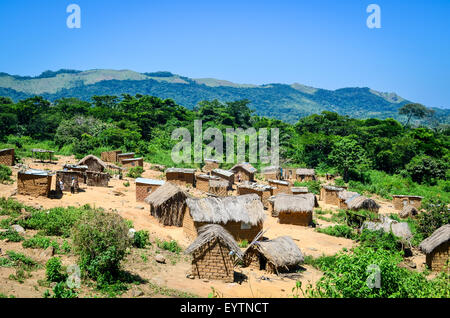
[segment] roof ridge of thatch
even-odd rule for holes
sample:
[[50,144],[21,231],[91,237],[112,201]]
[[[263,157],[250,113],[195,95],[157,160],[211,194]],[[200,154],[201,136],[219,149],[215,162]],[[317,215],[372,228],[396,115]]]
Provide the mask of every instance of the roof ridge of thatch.
[[315,206],[315,196],[313,193],[297,194],[298,195],[290,194],[281,194],[281,193],[274,197],[274,206],[273,208],[275,213],[277,214],[281,212],[296,212],[300,213],[305,212],[312,212]]
[[85,161],[89,159],[93,159],[97,161],[104,169],[107,169],[107,165],[101,159],[94,155],[91,154],[86,156],[79,161],[77,165],[83,165]]
[[265,220],[266,216],[264,212],[264,208],[259,196],[256,194],[245,194],[247,195],[220,197],[194,198],[188,198],[186,201],[187,206],[189,207],[190,213],[194,221],[199,222],[209,222],[219,224],[225,224],[231,221],[238,222],[244,222],[252,225],[256,225]]
[[159,206],[177,194],[180,193],[186,198],[188,197],[187,193],[180,188],[174,184],[170,182],[165,182],[164,184],[159,187],[154,191],[147,196],[144,200],[145,202],[154,206]]
[[419,247],[423,252],[427,254],[431,253],[434,249],[443,243],[450,240],[450,224],[447,224],[442,226],[433,232],[432,235],[427,238],[420,243]]
[[259,251],[268,261],[277,267],[283,267],[287,268],[290,266],[294,266],[300,264],[304,261],[304,257],[299,247],[298,247],[290,236],[282,236],[271,240],[263,241],[258,241],[254,243],[246,252],[253,248]]
[[247,162],[243,163],[239,163],[233,166],[230,170],[234,170],[235,168],[240,167],[247,171],[247,172],[251,173],[255,173],[257,170],[257,169],[253,167],[254,166]]
[[212,241],[215,239],[218,239],[230,249],[237,257],[241,259],[243,258],[243,254],[237,243],[231,234],[223,227],[217,224],[208,224],[203,226],[198,229],[198,236],[194,241],[185,251],[186,254],[191,254],[203,246],[203,245]]

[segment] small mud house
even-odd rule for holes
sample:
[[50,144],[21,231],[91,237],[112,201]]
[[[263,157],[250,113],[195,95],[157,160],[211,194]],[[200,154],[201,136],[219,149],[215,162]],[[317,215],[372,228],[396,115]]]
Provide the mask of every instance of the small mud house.
[[418,209],[420,209],[421,203],[423,197],[419,196],[401,195],[392,195],[393,199],[393,204],[395,209],[400,211],[405,207],[409,205],[411,205],[417,208]]
[[93,155],[88,155],[82,159],[76,164],[79,166],[83,166],[81,165],[87,166],[89,171],[99,172],[103,172],[107,167],[105,163],[99,158]]
[[270,240],[255,241],[255,243],[248,247],[244,254],[244,265],[259,270],[265,270],[270,273],[274,273],[287,272],[297,270],[299,266],[304,262],[304,257],[300,249],[289,236],[283,236]]
[[296,172],[297,168],[291,167],[283,167],[282,170],[282,179],[287,180],[295,180],[296,178]]
[[8,148],[6,149],[1,149],[0,152],[0,163],[1,165],[12,166],[14,165],[15,151],[13,148]]
[[290,184],[288,181],[282,180],[270,180],[272,179],[268,180],[269,185],[273,188],[273,195],[276,195],[280,193],[291,193],[291,189]]
[[273,194],[274,196],[274,190],[275,188],[271,186],[261,184],[246,182],[243,183],[238,185],[237,189],[238,195],[255,194],[259,196],[262,203],[265,208],[269,208],[269,204],[268,200]]
[[[88,166],[84,165],[78,166],[80,165],[66,164],[63,167],[62,173],[63,172],[68,172],[66,171],[73,172],[77,172],[78,182],[78,183],[82,183],[86,184],[87,182],[86,178],[87,180],[86,171],[88,170]],[[60,174],[61,176],[61,171]],[[71,177],[73,176],[72,174]]]
[[231,189],[234,183],[234,174],[233,172],[229,170],[219,169],[215,169],[211,171],[211,175],[216,176],[222,179],[223,180],[228,182],[228,188]]
[[[78,184],[83,183],[85,183],[85,179],[86,175],[82,172],[78,171],[64,170],[60,170],[56,172],[56,181],[59,188],[61,190],[65,192],[69,192],[72,182],[72,178],[76,178],[78,180]],[[63,188],[59,187],[59,182],[61,181],[63,185]]]
[[320,200],[325,202],[323,203],[328,204],[329,204],[338,206],[340,201],[338,196],[340,191],[344,191],[344,188],[326,185],[322,185],[320,193]]
[[113,150],[115,151],[102,152],[101,154],[101,158],[104,162],[108,162],[113,163],[119,162],[118,157],[118,155],[122,153],[122,151],[120,150]]
[[434,231],[432,235],[420,243],[419,247],[426,255],[426,264],[432,271],[437,272],[442,271],[446,271],[450,269],[450,224],[446,224]]
[[17,189],[18,194],[24,195],[28,195],[36,197],[41,196],[48,196],[50,192],[52,173],[48,171],[30,169],[26,171],[19,171],[17,179]]
[[185,251],[186,254],[193,254],[191,275],[200,279],[217,280],[222,280],[226,282],[234,282],[234,263],[236,258],[242,259],[243,255],[232,235],[221,226],[216,224],[209,224],[199,228],[198,236],[192,244]]
[[309,193],[309,189],[306,187],[291,187],[291,193],[295,195],[298,194],[304,194]]
[[218,180],[210,180],[209,183],[209,192],[207,192],[211,195],[214,195],[220,197],[224,197],[228,195],[228,189],[229,183],[226,181],[220,179]]
[[201,191],[205,192],[209,192],[209,182],[212,180],[219,181],[220,179],[219,177],[211,175],[203,174],[198,174],[200,175],[196,175],[196,188]]
[[309,226],[312,222],[313,210],[317,203],[316,200],[315,195],[311,193],[307,194],[297,195],[280,194],[275,197],[272,215],[279,218],[279,224],[289,224],[305,226]]
[[186,200],[188,196],[183,190],[174,184],[167,181],[165,184],[159,187],[149,195],[147,197],[144,201],[150,205],[150,215],[156,218],[162,224],[166,226],[176,226],[180,227],[183,226],[183,216],[184,216]]
[[235,182],[242,182],[246,181],[253,182],[254,180],[254,174],[258,171],[249,163],[242,163],[234,166],[230,169],[234,174]]
[[281,174],[281,170],[282,171],[280,166],[270,166],[262,168],[262,174],[266,181],[267,180],[280,180],[282,176]]
[[164,185],[165,181],[161,180],[148,179],[144,178],[136,178],[135,183],[136,181],[136,201],[139,202],[143,202],[150,194],[151,193],[161,186]]
[[247,195],[223,197],[191,198],[186,199],[186,210],[184,214],[183,229],[188,238],[193,239],[197,237],[199,228],[207,224],[218,224],[222,226],[238,241],[246,240],[250,243],[262,229],[265,217],[263,206],[258,196],[254,194]]
[[131,168],[139,166],[142,167],[144,166],[143,158],[130,158],[128,159],[122,159],[121,163],[124,168]]
[[118,162],[117,160],[118,163],[123,163],[121,162],[125,159],[131,159],[135,157],[135,153],[134,152],[131,152],[127,153],[121,153],[117,154],[117,158]]
[[315,174],[315,170],[314,169],[298,168],[300,169],[296,169],[296,180],[302,182],[307,181],[311,181],[316,180]]
[[208,173],[215,169],[219,168],[219,160],[211,159],[205,159],[204,162],[205,164],[202,169],[203,172]]
[[187,186],[188,184],[194,187],[195,185],[195,169],[179,168],[168,168],[165,172],[167,181],[181,186]]
[[109,181],[111,177],[108,173],[93,171],[88,170],[86,173],[86,183],[88,186],[99,187],[108,187]]

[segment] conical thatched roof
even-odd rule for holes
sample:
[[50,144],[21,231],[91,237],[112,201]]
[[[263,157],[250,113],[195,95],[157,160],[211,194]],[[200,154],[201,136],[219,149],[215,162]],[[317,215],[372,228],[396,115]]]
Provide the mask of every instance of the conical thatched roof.
[[446,224],[435,230],[431,236],[422,241],[419,247],[424,253],[428,254],[432,252],[435,248],[446,242],[450,240],[450,224]]
[[178,194],[181,194],[186,199],[187,195],[182,189],[175,185],[169,182],[166,182],[165,184],[159,187],[148,196],[147,197],[144,201],[149,204],[154,205],[152,206],[157,207],[163,204],[168,200]]
[[91,159],[97,161],[99,165],[103,167],[103,169],[106,169],[107,167],[107,165],[99,158],[93,155],[87,155],[77,163],[78,166],[85,165],[86,162]]
[[281,212],[313,213],[312,212],[315,206],[315,195],[311,193],[302,194],[294,195],[281,193],[275,196],[274,203],[274,214],[277,215]]
[[284,268],[288,269],[288,267],[298,265],[304,262],[304,256],[299,248],[292,239],[291,237],[287,236],[283,236],[272,240],[262,241],[258,241],[256,242],[246,250],[246,253],[252,249],[256,249],[258,251],[266,258],[268,262],[272,263],[276,268]]
[[413,216],[418,214],[418,211],[416,207],[412,205],[406,205],[399,214],[400,217],[402,218],[406,218],[410,216]]
[[190,209],[190,213],[194,221],[221,224],[219,223],[225,224],[231,221],[238,222],[244,222],[252,225],[256,225],[265,219],[264,208],[262,202],[257,194],[247,194],[247,195],[224,197],[211,197],[198,199],[190,198],[185,201]]
[[209,224],[203,226],[199,228],[198,232],[198,236],[195,240],[185,251],[186,254],[191,254],[206,244],[213,241],[217,239],[223,244],[229,248],[237,257],[241,259],[243,258],[243,254],[241,250],[231,234],[227,230],[221,226],[216,224]]
[[352,210],[356,210],[363,209],[378,212],[378,211],[380,207],[374,200],[358,194],[350,197],[345,202],[348,208]]

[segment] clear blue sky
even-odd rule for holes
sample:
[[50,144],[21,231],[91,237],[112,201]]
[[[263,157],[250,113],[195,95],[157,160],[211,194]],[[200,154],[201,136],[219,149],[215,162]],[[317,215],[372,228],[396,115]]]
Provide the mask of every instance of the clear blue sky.
[[[362,1],[340,0],[289,1],[203,0],[123,0],[29,0],[0,1],[0,71],[20,75],[39,75],[43,70],[65,68],[82,70],[100,68],[129,69],[141,72],[165,70],[193,78],[212,77],[242,83],[298,83],[328,89],[356,86],[397,93],[403,97],[429,106],[450,108],[450,0],[421,1],[379,0]],[[66,7],[74,2],[81,7],[82,29],[68,29]],[[368,29],[366,7],[374,2],[381,7],[381,29]]]

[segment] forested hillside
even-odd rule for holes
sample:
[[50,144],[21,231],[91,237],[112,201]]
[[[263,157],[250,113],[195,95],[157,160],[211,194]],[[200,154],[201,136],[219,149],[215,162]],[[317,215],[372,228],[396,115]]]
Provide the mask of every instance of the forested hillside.
[[[216,79],[193,79],[166,72],[141,73],[125,70],[93,70],[85,71],[62,70],[55,72],[47,71],[36,77],[23,77],[0,73],[0,96],[7,96],[17,102],[22,99],[39,95],[51,101],[63,98],[72,97],[91,102],[91,96],[98,95],[116,95],[127,94],[134,95],[138,94],[155,96],[165,99],[170,98],[180,105],[192,109],[201,101],[217,99],[222,102],[228,102],[245,99],[250,101],[249,106],[260,116],[265,116],[279,119],[291,123],[295,123],[302,117],[326,111],[331,111],[357,118],[393,118],[403,121],[404,117],[398,114],[398,109],[409,102],[393,93],[382,93],[366,88],[346,88],[335,90],[328,90],[309,87],[299,84],[274,84],[260,85],[238,84]],[[449,122],[450,110],[435,108],[434,117],[415,121],[414,124],[425,124],[429,126]]]
[[172,166],[171,149],[178,142],[171,139],[171,132],[177,127],[186,127],[193,133],[194,119],[203,119],[203,128],[216,127],[225,131],[226,127],[243,127],[267,128],[276,127],[280,129],[281,161],[286,164],[316,168],[319,173],[337,172],[356,189],[382,195],[412,193],[429,197],[439,195],[449,200],[450,129],[444,126],[439,129],[405,126],[393,119],[355,119],[329,111],[305,117],[293,124],[286,123],[280,120],[257,116],[249,107],[249,100],[222,103],[216,100],[200,102],[192,111],[177,104],[173,100],[144,95],[123,95],[122,97],[112,96],[92,96],[92,103],[73,98],[57,99],[53,104],[41,97],[34,97],[14,103],[10,98],[1,98],[0,128],[1,148],[11,146],[16,148],[18,154],[29,154],[30,146],[36,146],[53,149],[62,154],[82,156],[92,153],[97,154],[104,150],[120,148],[125,151],[132,151],[152,162]]

